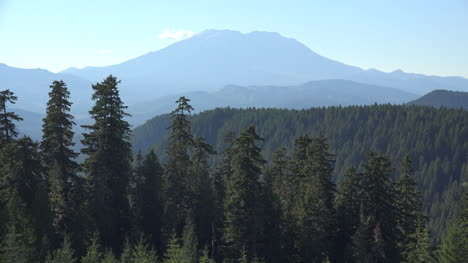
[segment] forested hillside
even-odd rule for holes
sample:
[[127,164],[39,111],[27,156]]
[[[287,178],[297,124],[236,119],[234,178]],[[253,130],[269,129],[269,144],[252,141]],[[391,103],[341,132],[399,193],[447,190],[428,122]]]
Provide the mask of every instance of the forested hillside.
[[[459,110],[396,106],[336,107],[295,111],[267,109],[217,109],[192,116],[193,109],[188,98],[180,96],[169,115],[158,117],[136,131],[134,138],[136,151],[132,152],[131,133],[126,106],[119,94],[119,80],[111,75],[92,86],[94,106],[89,111],[91,122],[83,127],[80,153],[74,151],[74,116],[70,114],[73,105],[66,83],[56,80],[50,86],[49,99],[40,142],[19,135],[15,123],[23,121],[21,116],[11,110],[18,98],[9,90],[0,91],[0,262],[33,263],[264,263],[348,262],[391,263],[461,262],[468,257],[468,193],[461,198],[467,174],[467,112]],[[146,141],[160,145],[144,151]],[[439,243],[439,236],[450,226]],[[77,163],[78,155],[85,160]]]
[[421,105],[437,107],[455,108],[459,108],[468,109],[468,92],[455,91],[443,90],[435,90],[425,95],[420,98],[410,102],[407,104],[414,105]]
[[[444,231],[450,217],[457,211],[456,204],[460,197],[461,191],[460,182],[468,180],[468,112],[460,109],[437,109],[429,107],[413,106],[374,105],[368,106],[317,108],[304,110],[260,109],[234,109],[226,108],[207,111],[191,117],[194,136],[203,136],[219,153],[225,146],[223,137],[230,132],[237,134],[250,124],[255,124],[259,136],[266,139],[259,144],[265,157],[271,159],[273,152],[280,147],[284,146],[291,150],[295,139],[299,136],[324,134],[329,139],[331,151],[337,156],[334,173],[335,178],[341,176],[346,168],[352,166],[359,167],[364,164],[367,151],[385,152],[391,156],[394,163],[398,163],[407,154],[414,160],[415,174],[419,189],[423,192],[425,206],[430,215],[430,226],[435,236],[439,237]],[[146,150],[153,145],[158,153],[164,160],[167,133],[170,122],[169,115],[160,115],[134,130],[132,141],[135,150]]]

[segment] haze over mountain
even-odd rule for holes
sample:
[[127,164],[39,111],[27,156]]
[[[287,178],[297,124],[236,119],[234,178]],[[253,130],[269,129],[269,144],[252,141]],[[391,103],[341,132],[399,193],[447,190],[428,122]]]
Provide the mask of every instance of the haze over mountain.
[[196,112],[227,106],[238,108],[249,108],[247,107],[268,108],[303,109],[312,107],[362,105],[368,105],[376,103],[382,104],[386,103],[397,104],[401,104],[418,97],[417,95],[397,89],[359,83],[347,80],[318,80],[316,81],[310,81],[299,85],[287,86],[249,86],[227,85],[223,89],[212,92],[201,91],[184,93],[166,96],[150,101],[131,105],[129,109],[132,115],[133,123],[141,123],[152,118],[156,115],[171,112],[174,106],[174,102],[181,96],[185,96],[190,98]]
[[91,82],[82,78],[70,75],[53,73],[43,69],[24,69],[11,67],[4,64],[0,64],[0,80],[1,78],[0,90],[9,89],[14,92],[18,99],[17,103],[14,106],[14,108],[19,108],[27,111],[45,114],[45,110],[48,99],[48,94],[50,90],[49,86],[55,80],[63,80],[67,85],[71,94],[71,100],[73,103],[72,111],[76,118],[84,117],[87,112],[90,108],[91,102],[90,98],[92,93]]
[[413,105],[420,105],[437,107],[456,108],[462,108],[468,110],[468,92],[464,92],[443,90],[435,90],[415,100],[408,103],[408,104]]
[[89,67],[82,69],[70,68],[57,74],[41,69],[22,69],[0,64],[0,79],[2,79],[2,89],[11,89],[18,97],[18,103],[13,107],[33,112],[44,114],[50,85],[53,80],[63,80],[67,83],[71,93],[72,111],[78,122],[85,122],[92,104],[91,97],[91,85],[103,79],[110,74],[116,75],[121,81],[120,90],[123,99],[133,116],[131,122],[136,125],[158,114],[172,110],[172,104],[176,97],[182,95],[193,98],[195,108],[200,111],[217,107],[253,107],[309,108],[314,106],[351,105],[360,105],[378,103],[406,103],[435,89],[444,89],[468,91],[468,80],[460,77],[440,77],[406,73],[399,70],[391,73],[386,73],[375,70],[363,70],[357,67],[347,65],[321,56],[296,40],[284,37],[277,33],[265,32],[253,32],[245,34],[236,31],[224,30],[207,30],[190,38],[173,44],[161,50],[149,53],[120,64],[103,67]]
[[294,39],[284,37],[277,33],[265,32],[253,32],[245,34],[236,31],[224,30],[207,30],[188,39],[176,43],[161,50],[149,53],[117,65],[102,67],[87,67],[83,69],[68,69],[62,72],[74,75],[94,81],[98,81],[110,74],[117,75],[122,81],[122,93],[127,100],[132,103],[141,100],[141,95],[134,91],[136,86],[140,92],[145,92],[145,96],[158,96],[190,91],[211,91],[230,84],[243,85],[295,85],[313,80],[336,79],[343,79],[376,85],[402,89],[408,92],[422,95],[435,89],[468,90],[468,80],[460,77],[440,77],[406,73],[400,70],[388,74],[374,69],[364,70],[322,57],[298,41]]

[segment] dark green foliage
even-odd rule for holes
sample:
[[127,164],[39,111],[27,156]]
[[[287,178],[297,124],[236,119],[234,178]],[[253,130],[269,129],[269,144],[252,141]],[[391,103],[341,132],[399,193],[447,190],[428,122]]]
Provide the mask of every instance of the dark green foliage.
[[204,142],[203,138],[199,137],[194,140],[192,159],[192,172],[194,181],[192,184],[195,201],[194,211],[196,228],[199,234],[199,239],[201,243],[208,243],[212,235],[212,230],[215,219],[215,208],[214,193],[212,184],[212,180],[210,176],[211,170],[209,164],[209,156],[216,153],[210,145]]
[[1,245],[0,253],[0,262],[5,263],[12,263],[21,262],[19,263],[33,262],[33,259],[39,255],[37,255],[35,235],[32,225],[31,219],[28,214],[24,205],[17,194],[12,193],[6,207],[8,214],[8,223],[6,227],[6,232]]
[[198,251],[198,240],[197,235],[195,229],[195,224],[193,219],[191,215],[190,214],[188,218],[187,216],[187,221],[184,228],[183,235],[183,245],[180,252],[181,252],[181,256],[182,258],[181,263],[197,263],[199,258]]
[[77,260],[74,256],[74,252],[72,248],[68,237],[66,235],[60,248],[54,251],[51,257],[45,262],[48,263],[73,263],[77,262]]
[[206,245],[202,252],[202,254],[200,258],[199,263],[215,263],[215,261],[209,257],[208,251],[208,247]]
[[[297,204],[294,211],[294,216],[297,223],[297,231],[298,239],[296,243],[296,248],[301,252],[299,255],[303,263],[308,260],[318,262],[324,260],[326,256],[330,257],[334,256],[333,250],[334,232],[336,228],[335,219],[335,212],[333,203],[335,194],[335,186],[331,179],[332,175],[334,159],[332,154],[329,153],[329,146],[326,138],[322,136],[313,137],[307,148],[306,159],[303,160],[304,166],[298,175],[300,177],[297,200]],[[296,157],[295,160],[300,161],[302,157]]]
[[100,263],[118,263],[118,261],[115,256],[112,252],[111,250],[108,250],[105,254],[103,258]]
[[[78,166],[74,159],[79,155],[71,149],[74,145],[72,128],[75,123],[72,121],[73,116],[69,114],[71,105],[69,101],[70,95],[66,85],[63,81],[54,81],[50,87],[49,98],[47,105],[47,115],[43,122],[43,136],[41,144],[42,155],[46,169],[47,169],[46,178],[48,186],[50,208],[52,212],[54,230],[58,240],[63,239],[64,233],[74,233],[77,229],[73,227],[72,222],[80,209],[73,204],[69,197],[75,195],[70,192],[77,189],[73,184],[78,184],[81,178],[77,176]],[[75,238],[75,235],[71,235]]]
[[361,181],[361,206],[362,216],[368,220],[368,228],[371,233],[370,249],[374,259],[378,262],[395,262],[398,258],[398,253],[396,245],[396,237],[395,233],[397,228],[394,186],[391,176],[393,170],[388,156],[377,153],[369,153],[368,158],[368,163],[364,166],[364,170]]
[[468,191],[465,190],[464,196],[462,201],[463,209],[456,221],[449,228],[440,245],[440,249],[436,251],[436,256],[437,262],[443,263],[447,263],[464,262],[468,257]]
[[163,258],[162,263],[178,263],[182,262],[183,259],[181,249],[178,238],[174,235],[172,235],[167,245],[167,249],[165,253]]
[[[461,197],[461,177],[468,172],[467,158],[468,146],[465,142],[468,137],[468,130],[464,124],[468,122],[468,111],[417,106],[375,105],[367,106],[316,108],[303,110],[259,109],[234,109],[226,108],[207,111],[190,117],[194,136],[201,136],[219,152],[225,148],[224,137],[228,131],[238,135],[245,126],[256,124],[258,134],[267,140],[260,145],[266,159],[270,160],[274,151],[283,145],[290,151],[292,151],[295,138],[307,134],[316,135],[321,133],[329,139],[330,149],[337,154],[334,174],[338,180],[349,166],[360,167],[364,164],[366,152],[370,150],[390,154],[393,163],[399,163],[407,154],[413,160],[414,178],[422,194],[425,210],[429,217],[429,226],[436,239],[442,235],[449,219],[459,208],[458,201]],[[167,127],[168,117],[162,114],[133,131],[137,149],[146,149],[154,146],[159,157],[164,161],[164,146],[167,132],[161,131],[160,127]]]
[[24,245],[32,249],[32,255],[37,259],[43,259],[47,253],[47,235],[49,231],[50,216],[47,199],[47,193],[44,181],[42,176],[43,168],[41,164],[41,159],[39,155],[37,143],[32,142],[30,138],[24,136],[24,138],[14,141],[6,146],[0,155],[0,162],[2,165],[0,168],[0,199],[2,207],[5,207],[5,217],[4,221],[6,226],[10,226],[16,224],[14,229],[18,235],[23,236],[29,240]]
[[468,109],[468,92],[457,91],[441,90],[435,90],[415,100],[408,103],[408,104],[413,105],[421,105],[437,107],[456,108],[461,108]]
[[411,241],[407,244],[407,248],[402,253],[404,260],[403,262],[412,263],[429,263],[434,261],[432,254],[432,244],[431,240],[427,226],[424,222],[420,221],[419,222],[414,233],[410,235]]
[[169,138],[169,143],[167,147],[167,152],[168,160],[165,167],[164,198],[165,198],[164,213],[164,222],[166,227],[166,231],[175,233],[179,236],[182,232],[185,220],[189,212],[194,210],[194,193],[191,186],[194,178],[191,171],[192,163],[189,154],[189,150],[193,145],[193,138],[191,132],[191,127],[190,123],[187,119],[187,115],[194,109],[188,103],[190,100],[182,96],[176,103],[178,103],[178,108],[171,113],[172,125],[169,127],[171,131]]
[[360,217],[359,226],[353,234],[351,238],[351,249],[347,248],[347,249],[352,251],[345,251],[344,262],[350,262],[369,263],[373,262],[370,252],[371,240],[369,228],[369,220],[361,213]]
[[259,180],[262,168],[265,162],[256,143],[257,141],[262,140],[257,134],[254,126],[250,126],[242,132],[236,140],[233,150],[232,167],[232,173],[227,179],[226,187],[224,236],[229,258],[238,258],[241,251],[245,249],[248,257],[252,257],[258,253],[258,244],[262,237],[258,235],[262,233],[263,222],[259,221],[261,217],[259,211],[263,205],[260,202],[261,185]]
[[[161,220],[162,214],[162,179],[163,171],[158,159],[154,152],[155,151],[150,151],[146,156],[143,162],[137,167],[134,194],[133,206],[136,228],[137,232],[147,236],[153,246],[157,247],[161,247],[161,232],[162,224]],[[138,156],[137,161],[140,159]]]
[[[413,178],[414,170],[413,170],[411,161],[408,156],[405,157],[400,166],[400,175],[396,178],[395,187],[396,201],[397,219],[399,235],[398,240],[398,246],[402,255],[405,255],[411,251],[408,244],[417,242],[414,238],[419,224],[423,224],[425,220],[423,213],[423,207],[421,201],[422,199],[420,194],[416,189],[416,183]],[[410,260],[404,257],[401,259],[404,261]]]
[[[146,156],[137,153],[134,169],[130,169],[131,157],[126,109],[119,97],[116,78],[111,76],[94,86],[96,104],[90,112],[94,120],[83,140],[87,157],[83,166],[86,180],[80,180],[72,146],[72,117],[69,112],[68,92],[63,82],[53,82],[40,156],[37,145],[27,137],[17,140],[13,135],[0,151],[0,262],[154,263],[158,261],[154,246],[163,253],[162,262],[192,263],[205,262],[279,262],[432,262],[433,244],[421,200],[420,188],[426,201],[437,195],[435,204],[448,203],[444,208],[432,206],[432,217],[441,211],[456,212],[468,169],[466,162],[467,149],[464,140],[467,130],[458,124],[467,120],[464,112],[415,107],[382,106],[316,109],[304,111],[256,110],[216,110],[194,116],[187,116],[193,110],[184,96],[177,101],[178,107],[172,114],[172,125],[168,143],[161,143],[168,149],[164,172],[154,151],[148,151]],[[445,236],[435,258],[441,262],[461,262],[467,255],[468,196],[464,195],[464,208]],[[91,231],[96,231],[96,236],[86,250],[82,244]],[[363,146],[391,154],[370,152],[365,162]],[[73,241],[66,239],[58,249],[57,236],[68,236],[68,231]],[[270,157],[274,148],[279,148],[268,165],[260,150]],[[251,123],[260,123],[259,133],[268,135],[265,142]],[[194,132],[208,137],[192,137],[191,120],[195,120]],[[394,177],[393,163],[401,162],[398,176]],[[427,185],[427,178],[436,173],[442,175]],[[211,144],[224,149],[218,157]],[[417,157],[413,165],[407,155]],[[433,229],[434,223],[448,215],[431,220]],[[54,215],[49,214],[49,198]],[[247,128],[234,137],[242,126]],[[50,247],[48,239],[55,232]]]
[[98,243],[97,236],[93,237],[90,243],[87,248],[87,250],[85,256],[81,259],[81,263],[95,263],[100,262],[102,258],[102,254],[100,251],[100,247]]
[[[360,214],[361,208],[361,198],[360,194],[361,190],[361,186],[360,182],[361,176],[356,170],[356,169],[352,167],[347,169],[338,185],[338,189],[335,201],[335,205],[337,214],[337,241],[336,245],[338,249],[336,257],[344,261],[349,261],[352,257],[352,249],[351,251],[352,242],[351,237],[355,235],[355,246],[364,246],[364,236],[366,235],[367,222],[363,221],[366,225],[361,225],[361,221],[362,219]],[[358,248],[359,257],[362,258],[363,251],[363,247]],[[357,228],[361,228],[359,233],[355,234]],[[346,248],[340,250],[339,248]]]
[[111,247],[115,252],[120,250],[130,223],[130,211],[127,192],[130,174],[131,154],[129,139],[130,125],[123,119],[128,115],[125,111],[126,107],[120,99],[118,88],[119,81],[111,75],[102,82],[92,86],[94,93],[92,99],[96,102],[90,113],[95,124],[83,127],[90,131],[84,134],[82,153],[88,156],[82,166],[87,176],[88,200],[88,210],[96,230],[99,234],[104,247]]
[[22,121],[23,119],[13,112],[9,112],[7,109],[7,103],[14,104],[16,103],[17,98],[14,93],[7,89],[7,90],[0,91],[0,150],[6,145],[12,141],[18,134],[16,127],[14,122],[18,121]]
[[135,245],[131,251],[131,260],[129,261],[124,261],[122,257],[119,263],[154,263],[158,262],[158,258],[155,251],[150,247],[144,243],[143,239],[140,239],[138,243]]

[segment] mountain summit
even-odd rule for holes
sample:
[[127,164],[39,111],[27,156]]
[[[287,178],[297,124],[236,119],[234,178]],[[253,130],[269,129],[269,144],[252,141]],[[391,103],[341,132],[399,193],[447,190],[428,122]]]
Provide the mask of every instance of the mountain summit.
[[206,30],[188,39],[177,42],[163,49],[149,53],[117,65],[102,67],[89,67],[82,69],[68,69],[66,73],[82,77],[92,81],[97,81],[112,73],[122,79],[123,93],[127,99],[131,94],[130,89],[137,87],[147,94],[162,95],[170,93],[200,90],[205,91],[218,89],[228,84],[245,85],[294,85],[312,80],[336,78],[336,76],[350,75],[361,71],[361,69],[343,64],[318,55],[296,40],[284,37],[276,33],[257,31],[245,34],[236,31],[226,30]]

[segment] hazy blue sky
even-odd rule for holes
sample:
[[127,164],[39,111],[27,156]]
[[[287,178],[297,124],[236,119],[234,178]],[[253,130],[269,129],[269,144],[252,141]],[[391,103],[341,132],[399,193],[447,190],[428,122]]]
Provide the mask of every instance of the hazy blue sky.
[[[375,68],[385,71],[392,71],[399,68],[409,72],[439,75],[459,75],[468,77],[468,0],[325,0],[321,1],[311,0],[300,1],[288,0],[238,0],[234,1],[220,0],[187,0],[149,1],[137,0],[120,1],[112,0],[0,0],[0,62],[16,67],[41,68],[57,71],[70,67],[98,66],[118,63],[151,51],[160,49],[174,42],[174,38],[207,29],[230,29],[245,32],[260,30],[277,32],[285,36],[295,38],[323,56],[363,68]],[[179,34],[172,34],[174,29]]]

